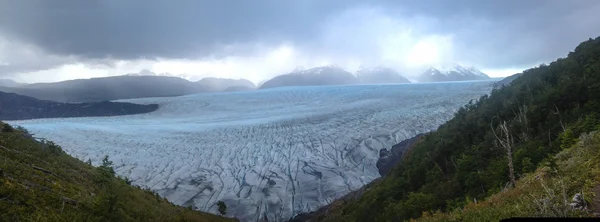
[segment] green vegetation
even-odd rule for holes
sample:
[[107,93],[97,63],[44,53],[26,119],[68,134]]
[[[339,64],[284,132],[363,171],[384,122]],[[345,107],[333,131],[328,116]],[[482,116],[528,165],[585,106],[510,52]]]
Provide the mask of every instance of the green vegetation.
[[225,215],[227,212],[227,208],[226,204],[222,201],[218,201],[217,204],[219,213],[222,215]]
[[[458,209],[448,213],[437,212],[424,214],[418,221],[499,221],[504,218],[515,217],[591,217],[589,210],[596,210],[593,205],[599,203],[600,196],[596,196],[600,190],[600,132],[596,131],[590,134],[584,134],[578,143],[562,151],[553,158],[553,163],[542,166],[533,173],[524,175],[517,183],[516,188],[493,195],[484,201],[479,203],[470,202],[462,209]],[[574,193],[580,193],[584,200],[587,210],[573,210],[570,205]]]
[[[557,153],[566,151],[575,144],[580,135],[597,130],[600,122],[600,37],[582,43],[566,57],[546,65],[524,71],[522,75],[507,86],[494,89],[490,95],[483,96],[477,101],[471,102],[459,110],[452,119],[425,136],[408,151],[401,162],[382,180],[363,193],[360,199],[339,204],[325,215],[320,215],[318,220],[335,221],[400,221],[421,217],[424,212],[456,212],[472,202],[480,201],[502,191],[507,191],[503,195],[514,195],[515,201],[528,201],[518,194],[532,188],[519,187],[531,178],[527,177],[536,169],[557,169],[561,163],[554,158]],[[500,218],[510,215],[568,215],[543,211],[510,211],[516,208],[506,207],[507,212],[488,211],[492,218]],[[573,189],[582,189],[594,185],[577,183],[560,185],[560,181],[573,179],[566,177],[552,178],[544,186],[554,187],[561,186],[572,196]],[[562,170],[585,170],[584,160],[580,166],[562,167]],[[474,210],[471,219],[480,216]]]
[[235,220],[192,210],[174,205],[151,191],[142,189],[128,185],[131,181],[117,178],[108,157],[104,158],[100,167],[94,167],[87,163],[82,162],[68,155],[57,145],[50,141],[36,141],[23,129],[15,129],[8,125],[0,122],[0,221],[235,221]]

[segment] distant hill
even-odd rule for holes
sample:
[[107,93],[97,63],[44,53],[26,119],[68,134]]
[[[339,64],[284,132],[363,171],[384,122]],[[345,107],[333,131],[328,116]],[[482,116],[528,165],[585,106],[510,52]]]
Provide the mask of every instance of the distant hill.
[[390,83],[410,83],[410,81],[406,78],[393,69],[384,67],[373,67],[371,68],[362,68],[356,72],[357,76],[358,82],[364,84],[369,84]]
[[179,96],[204,92],[224,91],[226,89],[233,86],[254,86],[249,80],[237,80],[210,78],[206,78],[197,82],[191,82],[182,78],[170,76],[148,75],[130,75],[120,76],[71,80],[52,83],[39,83],[26,85],[18,87],[0,87],[0,91],[11,92],[44,100],[48,100],[62,102],[94,102],[112,100],[152,97],[162,97]]
[[0,120],[19,120],[43,118],[83,117],[104,116],[112,116],[136,114],[152,112],[158,109],[158,105],[154,104],[148,105],[142,105],[129,103],[115,102],[77,103],[64,103],[40,100],[30,97],[10,93],[0,92]]
[[214,91],[212,92],[219,91],[238,91],[235,89],[242,89],[247,90],[257,88],[251,81],[244,79],[229,79],[223,78],[207,77],[195,82],[197,84],[205,90],[208,91]]
[[9,87],[16,87],[24,85],[27,85],[23,83],[19,83],[13,80],[9,79],[0,79],[0,86]]
[[157,76],[121,76],[97,78],[71,80],[53,83],[40,83],[10,88],[0,88],[3,91],[13,92],[21,95],[30,96],[38,99],[65,102],[89,102],[147,97],[155,97],[178,96],[200,92],[201,88],[184,79],[175,77]]
[[431,67],[421,74],[418,78],[419,82],[433,82],[456,81],[479,80],[490,79],[490,77],[473,67],[465,68],[457,64],[453,64],[449,66],[435,67]]
[[271,79],[267,81],[259,87],[262,89],[278,87],[291,86],[305,86],[328,85],[341,85],[354,84],[358,83],[356,77],[352,74],[338,67],[332,66],[323,66],[301,71],[295,71],[291,73],[278,76]]

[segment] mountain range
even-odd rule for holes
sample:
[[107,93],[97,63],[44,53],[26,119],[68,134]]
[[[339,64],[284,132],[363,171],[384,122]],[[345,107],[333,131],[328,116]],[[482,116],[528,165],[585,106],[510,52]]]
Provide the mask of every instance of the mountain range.
[[39,83],[24,85],[8,85],[0,86],[0,91],[16,93],[21,95],[28,96],[43,100],[48,100],[62,102],[92,102],[112,100],[153,97],[161,97],[178,96],[206,92],[232,91],[254,89],[255,87],[253,83],[244,79],[236,80],[232,79],[212,78],[207,78],[194,82],[179,77],[156,75],[124,75],[119,76],[72,80],[50,83]]
[[[362,67],[354,74],[335,66],[324,66],[303,70],[296,70],[290,73],[274,77],[262,84],[259,89],[290,86],[327,85],[341,85],[364,84],[403,83],[411,83],[408,79],[400,74],[395,70],[391,68],[381,66],[371,67]],[[457,64],[452,64],[451,66],[431,67],[426,70],[420,75],[417,78],[419,82],[433,82],[456,81],[478,80],[491,79],[486,74],[473,67],[466,68]]]
[[[209,77],[196,81],[190,81],[178,76],[174,76],[167,74],[157,74],[147,71],[119,76],[71,80],[49,83],[22,84],[6,79],[0,79],[0,91],[16,93],[21,95],[33,97],[42,100],[48,100],[60,102],[91,102],[150,97],[160,97],[179,96],[207,92],[226,92],[252,90],[258,88],[251,81],[244,79],[230,79]],[[277,76],[261,84],[259,88],[262,89],[289,86],[345,85],[364,84],[411,83],[408,79],[391,68],[381,66],[371,67],[362,67],[354,74],[336,66],[331,65],[302,70],[295,70],[290,73]],[[465,68],[457,64],[447,67],[429,68],[418,77],[418,82],[463,81],[489,79],[487,75],[474,68]]]
[[466,68],[457,64],[452,64],[448,66],[431,67],[421,74],[418,78],[419,82],[433,82],[456,81],[481,80],[490,79],[490,77],[484,73],[473,67]]

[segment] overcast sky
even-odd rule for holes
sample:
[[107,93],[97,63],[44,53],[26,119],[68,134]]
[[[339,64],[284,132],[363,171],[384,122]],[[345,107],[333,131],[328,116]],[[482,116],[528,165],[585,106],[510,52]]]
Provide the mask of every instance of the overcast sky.
[[477,67],[492,76],[505,76],[565,56],[580,42],[600,35],[600,0],[438,0],[381,0],[377,1],[337,0],[190,0],[163,1],[137,0],[0,0],[0,78],[9,78],[24,82],[44,82],[135,73],[146,70],[156,73],[167,73],[193,79],[210,76],[230,78],[246,78],[256,83],[297,68],[333,64],[354,71],[361,66],[385,65],[394,68],[408,76],[413,75],[421,68],[428,65],[453,62]]

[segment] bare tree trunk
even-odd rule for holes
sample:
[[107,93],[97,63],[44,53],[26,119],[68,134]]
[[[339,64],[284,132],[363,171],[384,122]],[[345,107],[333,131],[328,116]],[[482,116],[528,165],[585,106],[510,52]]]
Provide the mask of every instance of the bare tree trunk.
[[559,110],[557,106],[554,104],[556,111],[555,113],[554,111],[554,114],[559,116],[559,121],[561,126],[563,130],[563,132],[566,132],[566,130],[565,126],[562,121],[562,115],[561,115]]
[[494,135],[500,144],[506,151],[508,162],[509,172],[510,186],[513,187],[516,185],[516,180],[514,175],[513,158],[513,154],[512,154],[514,142],[507,125],[506,121],[503,121],[499,126],[501,133],[500,131],[500,136],[497,135],[492,124],[491,125],[492,131]]

